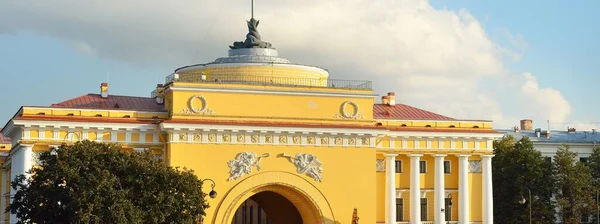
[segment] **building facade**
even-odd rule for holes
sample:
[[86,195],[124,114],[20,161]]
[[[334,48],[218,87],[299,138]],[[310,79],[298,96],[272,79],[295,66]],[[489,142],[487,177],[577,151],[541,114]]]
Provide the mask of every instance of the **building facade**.
[[594,148],[600,147],[600,134],[595,129],[583,131],[572,128],[567,128],[567,130],[554,130],[550,131],[546,129],[538,128],[534,128],[532,120],[525,119],[521,121],[521,125],[507,130],[497,130],[508,136],[512,136],[517,140],[527,136],[532,142],[535,149],[541,152],[542,156],[549,158],[553,158],[559,148],[568,145],[571,151],[578,153],[578,161],[586,162],[593,152]]
[[[38,154],[60,144],[70,144],[83,139],[121,144],[126,151],[149,150],[165,159],[167,165],[193,168],[199,179],[213,179],[216,198],[207,198],[210,205],[203,223],[359,223],[420,223],[493,223],[492,174],[493,141],[503,136],[492,128],[492,121],[455,119],[406,105],[397,103],[393,91],[378,100],[371,87],[371,81],[331,80],[327,70],[318,67],[296,64],[278,56],[278,52],[269,43],[262,41],[256,29],[259,21],[252,19],[248,22],[249,32],[245,41],[235,42],[230,48],[228,57],[219,58],[212,62],[179,68],[152,92],[151,97],[118,96],[110,94],[107,82],[100,85],[100,94],[88,94],[48,106],[22,107],[2,130],[2,134],[12,138],[12,150],[3,156],[3,185],[35,166]],[[4,220],[11,223],[16,221],[14,215],[4,214]],[[15,194],[8,188],[3,188],[3,195]]]

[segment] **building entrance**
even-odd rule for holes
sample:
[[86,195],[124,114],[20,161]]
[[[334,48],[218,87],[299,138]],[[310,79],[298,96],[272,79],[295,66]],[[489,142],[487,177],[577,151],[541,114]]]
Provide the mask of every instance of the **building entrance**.
[[244,201],[236,211],[233,219],[232,224],[302,224],[303,222],[300,213],[293,203],[283,196],[277,193],[270,191],[265,191],[256,194]]

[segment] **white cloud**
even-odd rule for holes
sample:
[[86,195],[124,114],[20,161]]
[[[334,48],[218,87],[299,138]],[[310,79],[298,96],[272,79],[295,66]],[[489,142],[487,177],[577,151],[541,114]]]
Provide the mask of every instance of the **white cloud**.
[[[297,63],[317,65],[328,69],[334,78],[373,80],[377,93],[396,91],[400,101],[450,116],[469,119],[494,119],[503,124],[513,123],[507,117],[518,117],[525,113],[537,118],[564,119],[570,112],[570,106],[557,90],[539,87],[532,74],[514,80],[502,59],[507,55],[517,60],[521,55],[491,41],[480,21],[466,10],[451,11],[446,9],[435,9],[425,0],[388,1],[352,0],[279,0],[266,2],[257,0],[255,17],[261,20],[259,30],[264,40],[272,43],[279,51],[280,55]],[[146,0],[91,0],[87,1],[57,0],[51,2],[30,0],[5,2],[0,10],[0,26],[12,31],[32,31],[77,43],[76,48],[101,57],[122,60],[138,64],[157,63],[174,67],[197,63],[208,62],[225,55],[229,44],[244,39],[247,31],[245,21],[249,16],[249,1],[199,0],[166,1]],[[520,34],[514,35],[509,33],[509,41],[518,49],[528,46]],[[518,108],[510,106],[511,101],[522,97],[530,99],[529,103]],[[490,83],[502,83],[498,88]]]
[[73,43],[72,43],[75,50],[85,55],[92,56],[96,55],[96,49],[95,49],[85,42],[81,41],[73,41]]

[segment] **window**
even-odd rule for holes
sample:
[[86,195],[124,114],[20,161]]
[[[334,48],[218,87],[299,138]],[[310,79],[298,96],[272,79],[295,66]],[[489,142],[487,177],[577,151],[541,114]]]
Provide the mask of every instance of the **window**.
[[427,172],[426,165],[426,161],[419,161],[420,167],[420,173],[425,173]]
[[589,214],[583,214],[581,218],[581,223],[590,223],[590,219]]
[[588,162],[588,158],[586,157],[580,157],[579,161],[580,159],[580,163],[581,162],[585,164],[589,163]]
[[250,224],[254,224],[254,210],[253,206],[250,206]]
[[246,214],[247,216],[246,212],[247,214],[246,210],[246,206],[244,206],[246,205],[242,206],[242,223],[246,223]]
[[395,173],[402,173],[402,161],[400,160],[396,160],[395,163]]
[[451,199],[449,198],[445,198],[445,220],[448,221],[453,221],[451,220],[452,216],[452,206],[450,205],[451,201]]
[[450,161],[444,161],[444,173],[448,174],[451,173],[451,166]]
[[552,157],[546,157],[544,158],[547,163],[550,164],[552,163]]
[[258,220],[258,224],[262,224],[263,223],[262,220],[262,210],[263,210],[260,205],[258,205],[257,214],[258,219],[256,220]]
[[401,198],[397,198],[396,201],[396,222],[403,221],[403,199]]
[[427,221],[427,198],[421,198],[421,221]]

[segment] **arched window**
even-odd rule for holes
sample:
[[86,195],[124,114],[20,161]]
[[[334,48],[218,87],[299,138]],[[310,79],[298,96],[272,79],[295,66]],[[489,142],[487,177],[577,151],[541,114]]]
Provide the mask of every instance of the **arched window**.
[[249,210],[250,214],[250,224],[254,224],[254,210],[253,206],[250,206],[250,212]]
[[246,206],[244,204],[242,207],[242,223],[245,224],[246,224],[246,212],[247,214],[246,210]]

